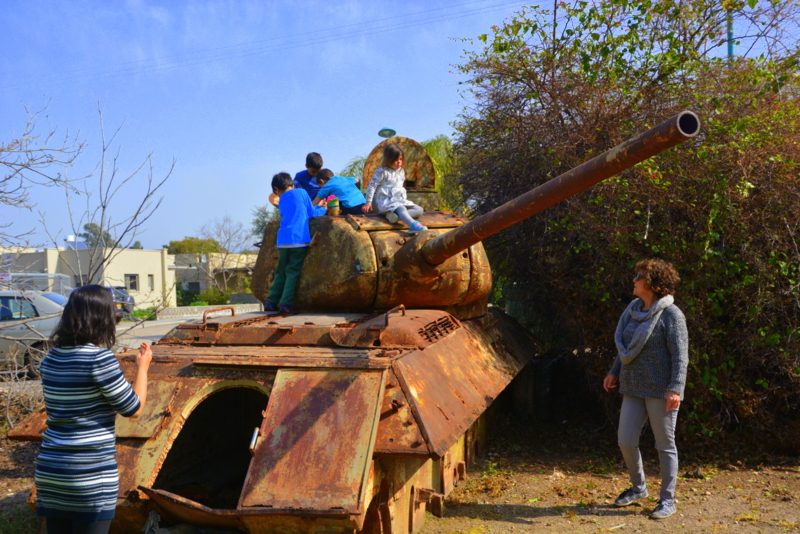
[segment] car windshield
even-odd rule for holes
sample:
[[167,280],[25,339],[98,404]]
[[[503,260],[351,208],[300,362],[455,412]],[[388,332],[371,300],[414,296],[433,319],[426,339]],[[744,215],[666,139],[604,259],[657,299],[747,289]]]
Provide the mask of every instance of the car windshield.
[[62,295],[55,293],[44,293],[41,295],[56,303],[63,307],[67,304],[68,299]]

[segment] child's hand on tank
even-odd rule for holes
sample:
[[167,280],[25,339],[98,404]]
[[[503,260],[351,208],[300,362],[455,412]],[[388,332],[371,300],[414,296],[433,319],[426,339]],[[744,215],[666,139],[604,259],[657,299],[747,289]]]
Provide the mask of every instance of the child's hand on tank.
[[372,203],[370,202],[363,204],[362,211],[364,213],[370,213],[372,209]]
[[137,367],[147,369],[151,362],[152,358],[152,354],[151,349],[149,344],[143,341],[140,346],[139,350],[136,356]]

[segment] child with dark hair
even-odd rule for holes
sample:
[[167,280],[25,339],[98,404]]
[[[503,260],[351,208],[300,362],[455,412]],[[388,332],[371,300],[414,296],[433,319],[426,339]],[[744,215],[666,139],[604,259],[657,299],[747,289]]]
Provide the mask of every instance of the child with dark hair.
[[316,178],[317,174],[323,165],[323,161],[322,157],[319,153],[314,152],[307,154],[306,161],[306,170],[298,172],[295,176],[293,183],[294,187],[305,190],[311,201],[318,195],[319,187],[316,182]]
[[408,225],[408,231],[414,235],[428,228],[414,220],[424,212],[423,208],[406,199],[406,191],[403,186],[405,182],[405,174],[403,169],[404,159],[404,154],[401,147],[396,143],[390,143],[384,148],[382,166],[376,170],[367,188],[366,195],[366,202],[362,211],[367,214],[372,208],[373,196],[379,213],[383,214],[390,223],[395,224],[400,219]]
[[289,314],[294,313],[293,302],[296,286],[311,239],[309,229],[309,219],[326,214],[325,201],[319,206],[313,206],[307,194],[301,189],[296,189],[289,174],[284,172],[275,175],[272,180],[272,190],[279,198],[278,206],[281,216],[280,226],[277,236],[277,245],[279,252],[279,260],[268,297],[265,302],[265,311],[278,311]]
[[37,514],[46,518],[47,534],[106,534],[114,516],[119,488],[114,434],[116,413],[126,417],[136,417],[142,412],[146,399],[148,370],[152,355],[148,343],[142,343],[136,357],[137,371],[133,386],[126,381],[115,355],[109,350],[116,341],[115,308],[112,293],[100,285],[86,285],[73,291],[63,311],[61,319],[51,338],[52,347],[41,363],[41,373],[48,427],[43,434],[35,471]]
[[327,169],[321,169],[317,175],[317,182],[320,187],[320,189],[312,203],[315,206],[332,194],[339,200],[341,208],[341,213],[345,215],[356,215],[361,214],[364,205],[366,201],[364,196],[358,187],[356,179],[352,177],[335,176],[331,170]]

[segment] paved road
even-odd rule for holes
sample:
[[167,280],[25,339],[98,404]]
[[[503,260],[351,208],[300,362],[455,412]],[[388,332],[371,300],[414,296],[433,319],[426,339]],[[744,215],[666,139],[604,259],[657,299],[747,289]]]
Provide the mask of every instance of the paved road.
[[126,321],[121,322],[117,328],[117,342],[120,347],[131,348],[137,348],[143,340],[151,344],[159,340],[177,325],[183,323],[191,321],[193,319],[182,318],[178,319],[169,319],[153,321],[147,321],[138,325],[134,326],[134,323]]
[[[178,324],[188,322],[193,319],[180,318],[182,319],[174,319],[151,321],[147,321],[138,325],[132,322],[124,321],[117,326],[117,343],[120,348],[137,348],[143,340],[151,344],[160,339]],[[31,380],[19,379],[10,380],[10,373],[0,373],[0,392],[8,391],[12,387],[25,393],[34,393],[40,390],[42,383],[38,380]]]

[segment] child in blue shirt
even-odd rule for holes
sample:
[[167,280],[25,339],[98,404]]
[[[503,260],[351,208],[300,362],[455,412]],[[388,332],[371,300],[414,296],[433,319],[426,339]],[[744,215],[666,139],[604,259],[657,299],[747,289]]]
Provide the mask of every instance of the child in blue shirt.
[[319,187],[316,181],[316,177],[323,164],[322,156],[319,153],[314,152],[307,154],[306,161],[306,170],[298,172],[295,176],[293,183],[295,188],[301,188],[307,192],[310,200],[313,200],[317,195]]
[[340,203],[340,210],[342,214],[347,215],[347,214],[356,215],[362,214],[362,209],[366,201],[364,196],[358,188],[356,179],[352,177],[335,176],[331,170],[327,169],[321,169],[317,174],[317,183],[321,187],[312,203],[315,206],[319,204],[330,195],[336,196]]
[[295,189],[290,174],[284,172],[274,175],[272,181],[272,190],[279,198],[278,206],[281,216],[280,227],[277,234],[277,245],[279,252],[279,261],[265,306],[265,311],[277,311],[290,314],[295,312],[292,306],[298,280],[311,238],[309,230],[309,219],[327,213],[324,205],[313,207],[307,193],[302,189]]

